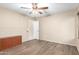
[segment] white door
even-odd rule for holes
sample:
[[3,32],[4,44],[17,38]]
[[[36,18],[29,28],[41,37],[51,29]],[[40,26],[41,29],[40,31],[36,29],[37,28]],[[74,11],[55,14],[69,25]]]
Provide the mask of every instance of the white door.
[[32,20],[28,20],[27,23],[27,40],[39,39],[39,21],[37,20],[38,21]]
[[39,39],[39,20],[35,20],[37,21],[33,21],[32,26],[33,32],[32,30],[33,35],[33,39]]

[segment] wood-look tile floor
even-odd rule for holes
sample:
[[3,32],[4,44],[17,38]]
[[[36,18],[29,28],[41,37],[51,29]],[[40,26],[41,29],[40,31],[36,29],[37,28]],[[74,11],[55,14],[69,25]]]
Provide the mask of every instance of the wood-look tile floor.
[[74,46],[66,45],[52,42],[50,42],[42,40],[38,41],[40,40],[31,40],[26,42],[25,42],[21,45],[11,48],[4,50],[0,52],[0,55],[79,55],[79,54],[76,47]]

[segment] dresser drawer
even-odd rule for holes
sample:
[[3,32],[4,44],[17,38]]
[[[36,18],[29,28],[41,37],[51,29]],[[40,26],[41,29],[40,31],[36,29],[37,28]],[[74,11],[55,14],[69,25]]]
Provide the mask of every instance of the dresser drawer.
[[0,50],[2,50],[2,40],[0,40]]
[[15,36],[11,37],[1,38],[0,40],[1,44],[0,42],[0,48],[1,46],[0,50],[2,50],[16,46],[22,44],[22,37],[20,36]]

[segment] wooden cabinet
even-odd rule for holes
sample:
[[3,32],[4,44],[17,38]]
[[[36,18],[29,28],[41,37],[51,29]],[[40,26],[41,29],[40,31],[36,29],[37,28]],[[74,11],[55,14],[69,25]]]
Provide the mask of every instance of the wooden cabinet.
[[2,40],[0,40],[0,50],[2,50]]
[[20,36],[13,36],[13,37],[1,38],[0,39],[0,50],[2,50],[16,46],[20,44],[22,44],[22,37]]

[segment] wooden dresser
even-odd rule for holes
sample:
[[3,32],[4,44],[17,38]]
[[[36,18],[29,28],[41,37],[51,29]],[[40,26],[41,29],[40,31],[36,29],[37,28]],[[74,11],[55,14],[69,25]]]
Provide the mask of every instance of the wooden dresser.
[[0,51],[5,49],[9,48],[22,44],[22,36],[14,36],[10,37],[0,38]]

